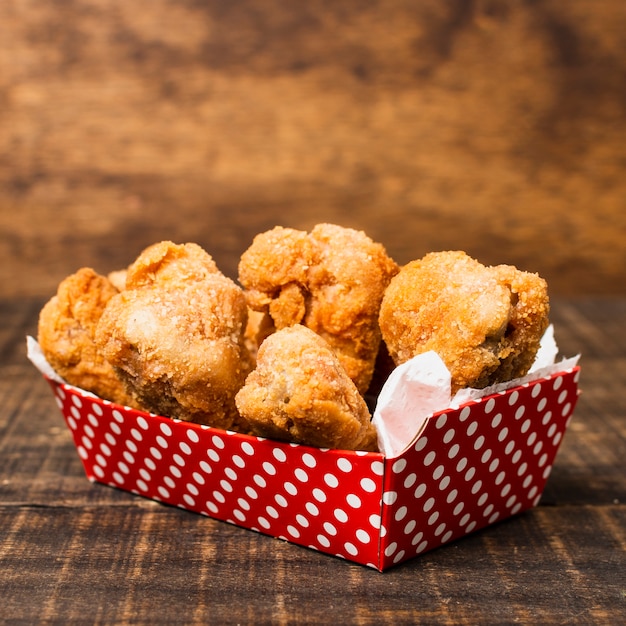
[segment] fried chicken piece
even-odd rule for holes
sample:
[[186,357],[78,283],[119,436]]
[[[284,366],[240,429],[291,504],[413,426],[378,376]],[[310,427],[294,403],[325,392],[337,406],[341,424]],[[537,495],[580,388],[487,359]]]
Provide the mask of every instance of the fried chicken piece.
[[316,333],[301,325],[294,325],[277,331],[264,340],[258,352],[256,369],[252,371],[236,397],[237,408],[255,435],[321,447],[348,449],[375,450],[377,445],[376,431],[370,420],[370,414],[365,402],[328,343]]
[[126,288],[125,287],[127,273],[127,269],[123,269],[110,272],[107,276],[109,280],[119,292]]
[[244,334],[244,341],[253,361],[256,361],[256,357],[259,347],[265,339],[276,330],[273,322],[268,313],[256,311],[252,309],[248,308],[248,320]]
[[249,354],[244,345],[243,335],[247,320],[247,307],[242,289],[219,271],[211,256],[198,245],[191,243],[180,245],[165,241],[147,247],[128,269],[124,290],[110,300],[98,324],[96,342],[103,354],[146,409],[162,415],[228,429],[237,427],[237,414],[234,398],[251,367]]
[[122,383],[96,346],[94,338],[98,322],[109,300],[119,292],[107,278],[98,274],[92,268],[83,268],[66,278],[59,284],[57,292],[44,306],[40,313],[38,323],[38,342],[48,362],[60,376],[70,384],[95,394],[102,398],[124,405],[133,405],[133,401],[126,392]]
[[418,354],[431,350],[437,352],[452,374],[452,392],[465,387],[481,388],[525,375],[533,363],[542,336],[548,325],[549,304],[546,282],[537,275],[505,265],[487,267],[460,251],[433,252],[403,267],[390,283],[382,302],[379,320],[384,340],[396,366]]
[[384,385],[392,372],[395,368],[395,364],[391,357],[384,341],[381,341],[380,348],[376,359],[373,376],[367,392],[364,397],[370,411],[373,412],[378,402],[378,397]]
[[239,279],[246,291],[249,306],[255,310],[269,313],[277,330],[300,323],[326,339],[339,358],[346,371],[362,394],[366,392],[371,381],[381,337],[378,321],[379,306],[385,289],[399,268],[387,254],[383,246],[374,242],[362,232],[330,224],[318,224],[310,233],[288,228],[278,227],[256,236],[251,246],[242,255],[239,266]]

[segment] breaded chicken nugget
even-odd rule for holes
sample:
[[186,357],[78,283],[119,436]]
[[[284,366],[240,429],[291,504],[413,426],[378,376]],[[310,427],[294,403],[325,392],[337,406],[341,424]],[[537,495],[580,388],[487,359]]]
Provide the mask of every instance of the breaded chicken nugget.
[[69,383],[119,404],[132,405],[133,403],[111,366],[104,358],[94,341],[97,324],[109,300],[119,292],[107,278],[98,274],[92,268],[82,268],[61,282],[56,293],[41,310],[38,325],[38,342],[47,360],[57,373]]
[[268,313],[261,312],[248,308],[248,320],[244,335],[244,340],[253,361],[255,363],[257,353],[260,346],[267,336],[271,334],[276,330],[272,320]]
[[111,283],[115,286],[118,291],[122,291],[125,287],[127,271],[126,269],[111,271],[107,276],[107,277]]
[[452,391],[467,387],[479,388],[525,375],[533,362],[542,336],[548,325],[549,304],[546,282],[536,274],[527,273],[506,265],[487,267],[460,251],[433,252],[403,267],[390,283],[382,301],[379,320],[384,340],[394,361],[398,365],[421,353],[432,350],[438,353],[450,371],[452,378]]
[[310,233],[282,227],[278,227],[256,236],[251,246],[242,255],[239,266],[239,280],[246,290],[249,305],[252,309],[269,313],[276,328],[280,329],[296,324],[302,324],[326,339],[338,356],[346,371],[363,395],[370,384],[381,337],[378,321],[379,306],[385,289],[398,268],[380,244],[374,242],[362,232],[330,224],[318,224]]
[[236,427],[237,415],[234,398],[250,369],[250,359],[244,344],[243,335],[247,320],[247,307],[242,289],[220,272],[211,257],[198,245],[191,243],[180,245],[165,241],[146,248],[128,269],[125,289],[110,300],[98,324],[96,342],[105,357],[147,410],[167,416],[223,428]]
[[370,420],[370,414],[364,401],[333,351],[323,338],[302,325],[292,325],[276,332],[265,339],[258,352],[257,365],[236,397],[237,406],[241,415],[246,421],[252,433],[261,436],[321,447],[376,450],[376,432]]

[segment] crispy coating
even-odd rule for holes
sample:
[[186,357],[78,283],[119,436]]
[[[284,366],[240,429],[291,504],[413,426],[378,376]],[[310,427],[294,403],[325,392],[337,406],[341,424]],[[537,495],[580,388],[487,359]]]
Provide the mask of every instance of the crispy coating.
[[44,355],[56,372],[69,383],[119,404],[133,405],[133,401],[126,392],[122,383],[96,346],[95,339],[96,327],[108,301],[119,292],[107,278],[98,274],[92,268],[82,268],[62,281],[59,285],[56,295],[51,298],[41,310],[38,325],[38,341]]
[[95,342],[146,410],[167,416],[228,429],[237,427],[237,415],[234,398],[250,369],[250,359],[242,338],[247,320],[247,307],[242,289],[220,272],[211,257],[199,246],[191,243],[180,245],[165,241],[146,248],[128,269],[124,290],[110,300],[98,325]]
[[259,347],[265,339],[276,330],[273,322],[268,313],[256,311],[252,309],[248,308],[248,320],[244,334],[244,340],[253,362],[255,362]]
[[249,426],[252,433],[261,436],[321,447],[348,449],[376,450],[376,432],[370,420],[370,415],[365,402],[343,368],[337,356],[324,339],[303,325],[294,325],[275,332],[264,341],[259,349],[256,368],[248,377],[244,386],[236,396],[237,407]]
[[246,291],[249,306],[255,310],[269,313],[276,328],[281,329],[296,324],[302,324],[326,339],[339,358],[346,371],[362,394],[366,392],[371,381],[381,337],[378,321],[379,306],[385,289],[391,278],[398,270],[396,263],[388,256],[383,246],[374,242],[362,232],[330,224],[318,224],[310,233],[282,227],[278,227],[256,236],[251,246],[242,255],[239,266],[239,279]]
[[465,387],[479,388],[525,375],[532,365],[542,336],[548,325],[549,304],[546,282],[537,275],[505,265],[487,267],[460,251],[433,252],[403,267],[390,283],[382,302],[379,321],[384,340],[396,365],[404,362],[416,355],[431,350],[437,352],[451,372],[453,392]]
[[122,291],[125,287],[126,282],[127,270],[125,269],[110,272],[107,277],[111,283],[115,286],[118,291]]

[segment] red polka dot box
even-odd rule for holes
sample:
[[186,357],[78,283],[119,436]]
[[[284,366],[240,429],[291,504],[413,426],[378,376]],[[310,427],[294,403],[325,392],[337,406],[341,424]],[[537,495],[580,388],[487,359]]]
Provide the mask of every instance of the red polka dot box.
[[578,366],[429,417],[420,435],[398,458],[386,458],[384,454],[322,449],[247,436],[149,414],[107,402],[71,386],[48,378],[89,479],[172,505],[382,570],[537,505],[578,397]]

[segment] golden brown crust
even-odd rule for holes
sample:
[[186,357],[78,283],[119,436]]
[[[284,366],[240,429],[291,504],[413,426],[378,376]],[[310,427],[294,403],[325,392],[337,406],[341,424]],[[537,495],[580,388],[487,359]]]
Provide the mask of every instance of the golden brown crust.
[[118,291],[122,291],[125,287],[126,283],[127,270],[125,269],[110,272],[107,276],[108,279]]
[[459,250],[431,253],[404,266],[391,282],[383,298],[379,320],[385,342],[395,363],[400,364],[421,353],[432,350],[438,353],[451,372],[453,392],[464,387],[482,387],[525,375],[532,364],[539,346],[540,339],[548,325],[549,305],[546,282],[535,274],[520,271],[511,266],[486,267]]
[[317,224],[310,234],[292,229],[278,227],[257,236],[248,250],[242,255],[239,267],[239,280],[246,290],[249,306],[255,310],[268,312],[278,330],[296,324],[302,324],[326,339],[338,356],[347,372],[361,393],[365,393],[370,383],[381,338],[378,322],[378,311],[385,288],[398,268],[380,244],[374,242],[362,232],[330,224]]
[[248,319],[244,335],[244,341],[253,362],[256,362],[256,357],[260,346],[264,340],[276,330],[272,319],[268,313],[256,311],[252,309],[248,308]]
[[294,325],[275,332],[265,340],[259,350],[256,369],[249,375],[244,386],[236,396],[237,407],[251,430],[256,435],[321,447],[348,449],[376,449],[376,432],[371,423],[367,406],[331,348],[319,335],[301,325]]
[[104,358],[95,343],[95,333],[98,322],[107,304],[118,292],[111,282],[105,277],[98,274],[91,268],[82,268],[62,281],[59,286],[56,295],[47,302],[40,312],[38,327],[38,341],[44,355],[56,372],[69,383],[104,398],[120,404],[129,405],[134,404],[111,366]]
[[549,306],[546,282],[538,276],[507,265],[487,267],[460,251],[434,252],[399,269],[382,248],[363,233],[329,224],[318,224],[310,233],[278,227],[257,236],[240,260],[239,275],[246,292],[221,273],[210,255],[196,244],[179,245],[166,241],[147,247],[131,266],[105,277],[86,267],[66,278],[39,315],[38,341],[51,366],[68,382],[114,402],[181,419],[319,447],[377,450],[377,438],[364,397],[373,400],[392,368],[425,351],[436,350],[452,374],[452,392],[464,387],[483,387],[525,375],[532,365],[548,322]]
[[163,415],[224,428],[237,427],[237,416],[234,399],[252,365],[242,336],[248,319],[244,291],[218,270],[212,258],[196,244],[177,245],[171,242],[161,242],[146,249],[128,269],[125,289],[110,300],[97,328],[96,342],[104,355],[146,409]]

